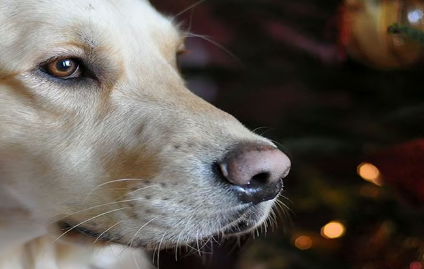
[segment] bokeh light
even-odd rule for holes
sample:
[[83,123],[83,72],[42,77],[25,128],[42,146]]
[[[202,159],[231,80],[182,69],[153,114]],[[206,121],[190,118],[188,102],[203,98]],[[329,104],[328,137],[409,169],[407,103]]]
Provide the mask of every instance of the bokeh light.
[[409,269],[423,269],[423,267],[422,263],[418,262],[412,262],[409,267]]
[[329,239],[333,239],[338,238],[344,235],[345,231],[345,229],[344,225],[340,222],[336,221],[332,221],[322,227],[321,231],[321,235],[324,237]]
[[294,244],[298,249],[303,250],[310,249],[312,247],[313,243],[311,238],[307,236],[300,236],[295,239]]
[[380,172],[377,167],[370,163],[366,163],[364,162],[357,166],[357,173],[365,180],[373,183],[379,186],[381,186],[381,180]]

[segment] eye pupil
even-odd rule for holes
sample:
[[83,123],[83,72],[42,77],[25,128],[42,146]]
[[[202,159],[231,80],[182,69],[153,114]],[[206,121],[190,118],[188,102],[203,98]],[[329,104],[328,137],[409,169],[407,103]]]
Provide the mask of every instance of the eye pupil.
[[68,71],[68,70],[73,68],[74,63],[70,59],[66,59],[64,60],[58,61],[56,65],[56,69],[59,71],[64,72]]

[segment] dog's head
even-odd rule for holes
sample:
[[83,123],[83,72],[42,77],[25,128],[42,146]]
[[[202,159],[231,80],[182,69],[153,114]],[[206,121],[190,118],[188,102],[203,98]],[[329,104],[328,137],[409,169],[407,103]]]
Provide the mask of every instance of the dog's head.
[[250,231],[265,221],[282,186],[282,178],[289,172],[290,160],[268,140],[249,131],[231,116],[207,103],[187,90],[176,66],[176,57],[183,48],[184,34],[168,19],[156,12],[145,0],[79,0],[75,1],[55,0],[0,0],[0,185],[16,202],[9,201],[9,207],[20,206],[30,213],[35,221],[45,224],[61,223],[99,239],[148,248],[173,246],[220,234],[228,235]]

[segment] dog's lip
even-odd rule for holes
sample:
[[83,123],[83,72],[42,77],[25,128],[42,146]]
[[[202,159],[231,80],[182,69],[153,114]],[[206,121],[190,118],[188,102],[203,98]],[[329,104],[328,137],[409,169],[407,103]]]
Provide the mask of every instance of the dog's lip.
[[74,225],[70,224],[73,222],[62,221],[57,224],[62,231],[63,231],[65,236],[81,236],[85,238],[90,238],[95,240],[95,242],[114,242],[118,243],[118,242],[122,237],[111,235],[113,234],[98,232],[88,228],[81,225]]
[[[222,226],[222,228],[218,231],[213,232],[208,236],[196,239],[197,240],[204,240],[209,241],[211,236],[238,237],[248,233],[256,229],[258,225],[258,220],[249,218],[249,215],[258,216],[254,211],[258,208],[256,204],[250,203],[252,204],[245,204],[232,210],[226,211],[230,216],[231,214],[232,221]],[[109,243],[124,244],[122,241],[123,236],[114,233],[95,231],[97,230],[81,225],[76,225],[74,220],[64,220],[57,223],[60,230],[67,236],[64,237],[65,241],[69,235],[74,241],[76,237],[85,240],[90,240],[95,242],[93,243]],[[143,248],[147,248],[148,245],[138,241],[134,246]]]
[[267,201],[271,200],[278,196],[281,191],[282,191],[283,187],[283,181],[281,180],[275,183],[261,184],[257,184],[253,183],[251,184],[238,186],[236,185],[231,186],[231,189],[235,191],[240,199],[243,201],[250,201],[254,205]]
[[251,205],[243,209],[237,211],[237,213],[238,217],[236,218],[231,222],[226,225],[222,228],[221,233],[227,237],[235,236],[239,236],[240,235],[245,234],[255,229],[258,225],[258,220],[252,219],[248,216],[251,215],[257,216],[257,214],[253,212],[256,210],[256,205],[252,203]]
[[241,235],[253,230],[256,226],[256,223],[245,219],[242,219],[238,221],[233,225],[225,229],[224,228],[223,234],[226,236],[236,236]]

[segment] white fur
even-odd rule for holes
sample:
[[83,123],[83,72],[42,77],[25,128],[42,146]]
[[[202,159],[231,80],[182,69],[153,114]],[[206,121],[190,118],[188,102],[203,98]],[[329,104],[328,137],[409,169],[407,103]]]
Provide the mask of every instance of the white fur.
[[[213,181],[209,165],[239,141],[259,141],[270,144],[267,140],[250,132],[231,116],[215,108],[187,90],[177,70],[175,57],[185,34],[176,28],[171,20],[157,13],[147,1],[139,0],[0,0],[0,269],[67,269],[149,268],[141,252],[136,248],[123,249],[125,245],[153,250],[187,244],[200,239],[222,234],[238,220],[248,220],[258,226],[266,219],[274,200],[254,206],[239,203],[238,198]],[[87,79],[79,83],[68,83],[52,78],[40,71],[40,66],[55,57],[79,58],[95,73],[96,79]],[[62,220],[101,232],[107,231],[117,244],[95,244],[88,239],[60,229],[56,224]]]

